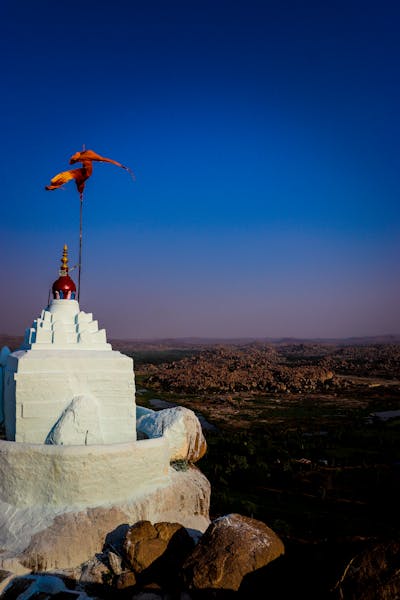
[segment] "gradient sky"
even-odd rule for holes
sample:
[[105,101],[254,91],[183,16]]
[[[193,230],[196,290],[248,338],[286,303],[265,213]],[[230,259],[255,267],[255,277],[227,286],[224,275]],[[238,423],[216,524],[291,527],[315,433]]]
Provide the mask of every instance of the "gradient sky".
[[56,278],[63,243],[70,245],[72,265],[77,262],[79,202],[74,183],[51,193],[43,189],[53,175],[67,168],[70,155],[85,146],[130,166],[137,175],[134,183],[123,169],[97,163],[85,193],[81,308],[94,313],[111,337],[130,338],[198,336],[227,337],[253,336],[338,337],[400,333],[400,150],[400,5],[396,2],[341,1],[169,0],[127,0],[71,2],[48,0],[3,1],[0,8],[1,106],[0,332],[21,334],[47,303],[49,285]]

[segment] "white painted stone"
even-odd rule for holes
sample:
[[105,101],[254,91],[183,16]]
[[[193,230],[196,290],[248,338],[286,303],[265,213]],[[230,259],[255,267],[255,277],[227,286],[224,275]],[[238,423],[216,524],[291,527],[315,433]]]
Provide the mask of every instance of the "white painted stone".
[[11,352],[7,346],[4,346],[0,352],[0,423],[3,423],[4,419],[4,411],[3,407],[4,401],[4,373],[8,357]]
[[77,445],[100,444],[104,444],[104,436],[101,427],[101,423],[99,415],[99,407],[95,398],[90,395],[84,395],[74,398],[64,411],[49,434],[46,439],[46,444],[67,445]]
[[[59,597],[72,597],[76,600],[90,600],[94,597],[89,597],[85,592],[80,590],[71,592],[66,586],[64,582],[60,577],[53,575],[44,575],[27,575],[24,577],[30,584],[26,590],[18,595],[18,600],[34,600],[38,598],[50,598],[58,596]],[[16,590],[14,588],[14,583],[12,578],[5,589],[5,594],[15,597]]]
[[156,438],[164,436],[168,442],[170,449],[170,460],[189,460],[194,462],[204,455],[206,448],[206,443],[200,423],[194,412],[189,409],[179,406],[159,411],[155,411],[141,407],[137,407],[137,429],[147,434],[149,438]]

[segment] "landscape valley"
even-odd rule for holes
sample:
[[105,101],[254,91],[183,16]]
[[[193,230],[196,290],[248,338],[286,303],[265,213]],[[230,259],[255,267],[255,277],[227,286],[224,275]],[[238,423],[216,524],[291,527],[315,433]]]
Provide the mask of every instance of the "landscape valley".
[[[199,465],[212,484],[211,517],[236,512],[265,521],[285,542],[286,554],[260,574],[260,585],[279,590],[282,598],[300,589],[309,597],[366,598],[394,598],[391,580],[399,566],[397,558],[386,558],[399,546],[400,520],[398,510],[400,494],[400,345],[394,337],[392,344],[374,340],[358,340],[358,345],[344,341],[272,343],[259,341],[203,343],[164,343],[130,347],[124,342],[124,350],[134,356],[137,379],[137,402],[155,409],[177,404],[194,410],[202,420],[209,450]],[[380,552],[383,557],[376,567],[372,559]],[[348,567],[358,561],[364,566],[353,571]]]
[[[245,577],[237,596],[255,599],[258,589],[272,598],[292,598],[294,594],[317,599],[392,599],[400,594],[399,566],[400,434],[400,343],[394,335],[390,340],[327,341],[287,340],[196,340],[112,341],[113,347],[133,357],[135,364],[137,405],[155,410],[178,406],[193,410],[201,422],[209,449],[197,465],[211,483],[211,520],[234,513],[262,521],[280,537],[286,553],[265,567]],[[117,598],[115,589],[103,585],[99,597]],[[7,343],[15,350],[20,339],[0,336],[0,346]],[[118,597],[128,597],[120,590]]]

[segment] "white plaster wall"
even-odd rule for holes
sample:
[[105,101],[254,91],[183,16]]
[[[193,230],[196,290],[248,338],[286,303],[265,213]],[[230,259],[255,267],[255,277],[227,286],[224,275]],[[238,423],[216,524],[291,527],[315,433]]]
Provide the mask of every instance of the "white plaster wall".
[[210,484],[203,474],[196,468],[190,468],[185,471],[177,471],[170,468],[168,483],[151,488],[147,488],[140,494],[123,502],[113,503],[92,507],[61,507],[46,505],[37,505],[18,507],[0,501],[0,569],[19,572],[23,564],[46,570],[74,567],[89,559],[97,552],[101,552],[108,534],[123,524],[133,524],[140,520],[177,522],[193,530],[204,531],[209,524]]
[[3,375],[4,369],[0,363],[0,423],[3,423],[4,419],[3,400],[3,396],[4,384],[3,386],[4,377]]
[[95,396],[98,405],[100,424],[103,435],[104,442],[109,444],[136,440],[135,384],[132,359],[116,351],[44,349],[39,351],[16,351],[8,357],[5,375],[5,387],[4,408],[7,439],[19,442],[36,443],[44,443],[48,434],[65,409],[75,397],[85,395]]
[[96,506],[132,500],[144,493],[169,483],[169,447],[164,437],[121,444],[82,446],[58,446],[29,444],[0,441],[0,501],[18,508],[23,507],[46,506],[74,508]]
[[0,423],[3,423],[4,419],[4,411],[3,407],[4,403],[4,372],[6,367],[7,359],[10,353],[10,349],[5,345],[0,352]]

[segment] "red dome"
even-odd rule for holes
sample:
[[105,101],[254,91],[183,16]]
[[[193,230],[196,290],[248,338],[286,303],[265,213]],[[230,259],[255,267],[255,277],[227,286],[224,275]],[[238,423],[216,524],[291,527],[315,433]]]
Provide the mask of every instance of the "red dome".
[[74,281],[68,276],[70,275],[66,275],[64,276],[60,276],[53,284],[52,289],[53,293],[56,291],[63,291],[65,295],[67,291],[76,292],[76,287]]

